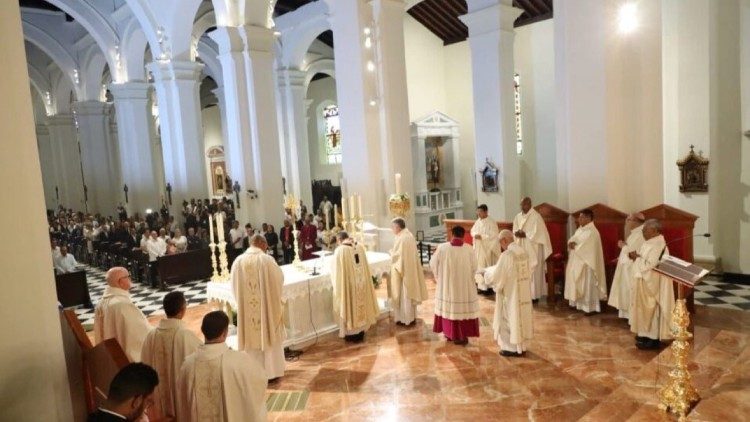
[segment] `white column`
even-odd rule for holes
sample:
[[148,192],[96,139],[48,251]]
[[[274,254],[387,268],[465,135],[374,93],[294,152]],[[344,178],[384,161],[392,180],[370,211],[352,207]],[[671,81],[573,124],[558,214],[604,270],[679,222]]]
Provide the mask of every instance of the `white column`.
[[307,111],[305,78],[307,73],[294,69],[279,69],[278,73],[280,96],[279,100],[281,104],[284,133],[284,146],[286,165],[286,179],[288,189],[298,195],[311,211],[312,204],[312,194],[311,175],[307,126]]
[[58,202],[55,190],[57,183],[55,176],[57,172],[54,154],[50,140],[49,130],[45,124],[36,124],[35,126],[37,145],[41,168],[45,203],[47,209],[54,209],[58,207]]
[[123,202],[129,213],[139,212],[142,214],[147,208],[158,209],[160,205],[159,200],[161,186],[154,182],[160,178],[156,175],[163,172],[163,163],[154,159],[151,144],[151,132],[149,127],[152,123],[152,118],[149,101],[150,84],[143,82],[126,82],[117,84],[110,84],[110,90],[114,97],[114,106],[116,111],[120,157],[123,184],[128,186],[128,194],[129,202],[125,205],[123,186],[118,186],[117,196],[119,201]]
[[55,185],[58,189],[60,205],[77,210],[84,210],[84,199],[81,160],[75,124],[72,114],[60,114],[47,117],[47,124],[54,161],[55,175]]
[[[265,222],[280,226],[283,216],[283,199],[278,122],[275,115],[276,107],[275,85],[273,73],[274,55],[274,37],[272,29],[256,26],[220,27],[210,35],[219,45],[219,59],[222,64],[227,125],[227,153],[233,180],[237,180],[241,187],[241,209],[237,211],[239,221],[253,221],[256,225]],[[253,199],[245,193],[252,189],[258,197]]]
[[34,135],[34,127],[19,7],[18,2],[0,2],[0,53],[6,73],[0,81],[0,108],[6,112],[0,113],[0,125],[3,129],[3,152],[0,156],[0,189],[5,201],[0,227],[3,233],[23,233],[0,245],[0,267],[2,271],[2,293],[3,303],[0,309],[0,325],[4,338],[0,346],[0,374],[5,404],[2,410],[2,419],[13,421],[71,421],[73,417],[50,254],[45,214],[40,165]]
[[[188,61],[155,61],[146,66],[153,74],[158,101],[165,180],[172,188],[172,213],[177,219],[181,218],[181,202],[193,198],[205,198],[208,192],[208,186],[204,170],[204,151],[199,91],[200,75],[204,64]],[[160,187],[160,192],[164,192],[165,187]]]
[[516,150],[513,79],[514,71],[513,45],[515,36],[513,22],[523,11],[513,7],[511,0],[468,0],[468,14],[459,18],[469,27],[469,43],[472,61],[473,99],[475,118],[475,164],[478,169],[484,168],[487,158],[499,167],[499,193],[481,193],[481,176],[477,172],[477,201],[488,205],[490,212],[495,218],[508,220],[517,212],[521,194],[519,160]]
[[110,104],[98,101],[84,101],[73,103],[74,116],[77,122],[83,171],[84,189],[87,189],[87,205],[88,211],[94,213],[99,212],[103,215],[109,215],[114,213],[119,198],[116,193],[119,188],[120,166],[116,148],[110,136]]
[[[226,101],[224,95],[224,91],[223,86],[220,86],[211,91],[218,98],[218,105],[220,113],[220,117],[222,133],[222,144],[224,147],[225,151],[227,151],[228,130],[228,123],[226,111]],[[227,166],[227,170],[231,176],[231,167]],[[229,165],[228,161],[225,162]]]

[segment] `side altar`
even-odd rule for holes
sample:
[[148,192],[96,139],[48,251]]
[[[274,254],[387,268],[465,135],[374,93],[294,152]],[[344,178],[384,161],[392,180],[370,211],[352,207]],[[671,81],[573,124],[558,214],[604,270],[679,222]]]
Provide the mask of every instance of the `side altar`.
[[460,185],[459,137],[458,123],[442,113],[435,111],[430,114],[414,121],[411,125],[412,150],[414,163],[413,172],[414,196],[412,200],[415,216],[417,231],[421,230],[428,236],[440,235],[443,230],[443,219],[463,219],[463,206]]
[[[318,336],[338,331],[338,321],[333,311],[333,288],[330,275],[330,256],[321,258],[302,261],[302,267],[297,267],[293,264],[281,266],[284,277],[284,285],[282,291],[282,298],[284,302],[284,320],[286,328],[286,339],[283,347],[300,347],[314,340]],[[214,301],[230,306],[234,310],[238,308],[232,289],[231,281],[209,281],[207,288],[207,298],[209,302]],[[387,253],[367,251],[367,257],[372,274],[377,277],[390,270],[391,258]],[[387,317],[389,310],[385,300],[379,298],[380,318]],[[230,338],[229,343],[237,340]]]

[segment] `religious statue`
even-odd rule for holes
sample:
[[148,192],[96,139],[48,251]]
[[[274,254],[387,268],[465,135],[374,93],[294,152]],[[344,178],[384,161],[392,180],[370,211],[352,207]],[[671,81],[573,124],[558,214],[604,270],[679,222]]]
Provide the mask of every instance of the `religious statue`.
[[431,158],[429,163],[430,181],[436,185],[440,183],[440,174],[441,168],[438,159],[437,154],[433,154]]
[[482,176],[482,192],[499,192],[498,182],[498,178],[499,170],[491,161],[487,157],[485,166],[480,172]]

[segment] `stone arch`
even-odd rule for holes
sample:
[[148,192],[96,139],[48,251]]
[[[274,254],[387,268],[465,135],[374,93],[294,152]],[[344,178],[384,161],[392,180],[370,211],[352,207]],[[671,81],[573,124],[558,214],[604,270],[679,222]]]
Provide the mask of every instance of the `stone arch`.
[[132,17],[126,26],[123,32],[120,50],[121,57],[128,79],[134,81],[141,81],[146,80],[144,62],[144,56],[148,44],[146,36],[137,19]]
[[48,34],[42,29],[24,20],[23,25],[24,38],[31,43],[47,54],[60,69],[62,73],[68,80],[76,92],[77,97],[81,97],[81,92],[74,82],[74,70],[78,69],[78,64],[71,54],[55,39]]
[[[308,50],[316,38],[324,32],[332,29],[328,17],[328,8],[324,2],[314,2],[299,8],[295,12],[284,15],[277,20],[277,29],[281,32],[282,60],[284,66],[290,68],[300,69],[305,66],[303,63]],[[287,18],[285,18],[289,15],[294,15]]]
[[307,74],[305,80],[305,90],[306,90],[316,73],[320,73],[325,74],[335,79],[335,64],[333,59],[321,59],[315,61],[311,63],[304,69]]

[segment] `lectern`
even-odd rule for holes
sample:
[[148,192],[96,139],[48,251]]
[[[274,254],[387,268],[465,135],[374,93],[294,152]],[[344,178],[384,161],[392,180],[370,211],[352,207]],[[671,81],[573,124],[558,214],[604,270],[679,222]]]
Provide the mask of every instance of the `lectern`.
[[659,391],[660,403],[660,408],[671,412],[677,416],[680,421],[686,420],[686,415],[691,408],[700,398],[696,389],[692,383],[691,375],[688,370],[688,363],[690,352],[690,340],[693,336],[689,331],[689,313],[686,306],[685,295],[708,274],[708,271],[698,266],[675,257],[667,256],[654,268],[656,272],[672,280],[677,285],[678,297],[672,315],[672,333],[674,340],[671,346],[674,362],[673,366],[669,373],[669,382]]

